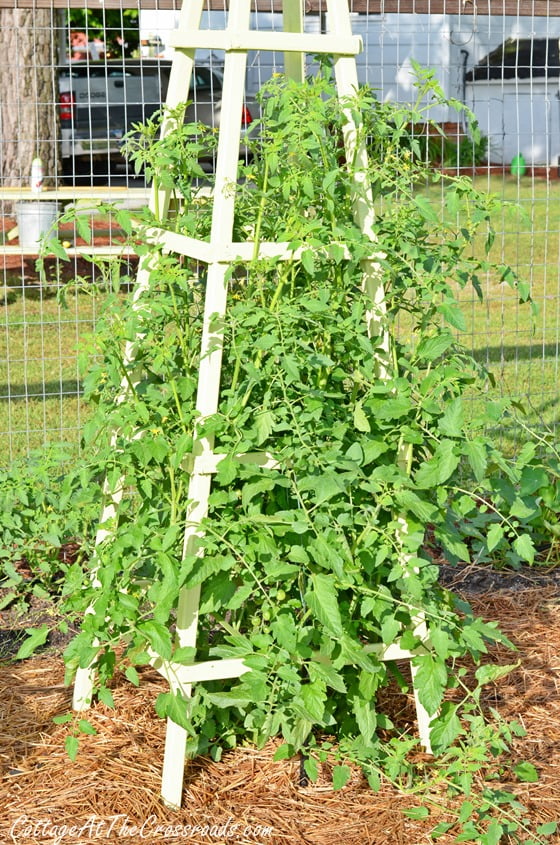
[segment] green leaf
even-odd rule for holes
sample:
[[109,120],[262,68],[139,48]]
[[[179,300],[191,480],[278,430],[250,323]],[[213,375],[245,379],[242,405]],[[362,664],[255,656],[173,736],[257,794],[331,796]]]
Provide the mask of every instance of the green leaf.
[[496,665],[486,664],[477,668],[475,672],[475,676],[479,684],[482,685],[494,682],[499,679],[506,676],[519,667],[519,663],[508,665]]
[[92,236],[91,231],[90,214],[76,214],[74,220],[79,237],[83,239],[86,243],[90,244]]
[[301,177],[301,187],[305,195],[308,199],[313,200],[315,195],[313,181],[310,176],[306,175]]
[[483,440],[467,440],[463,445],[463,453],[467,459],[473,472],[474,476],[477,481],[482,481],[486,473],[486,469],[488,465],[488,459],[486,451],[486,446]]
[[528,761],[524,761],[514,766],[513,769],[514,773],[516,774],[520,781],[530,783],[538,782],[539,778],[538,772],[534,765]]
[[469,821],[464,824],[462,832],[456,837],[455,842],[463,842],[468,841],[481,842],[481,834],[473,821]]
[[294,562],[306,565],[309,563],[309,556],[303,546],[292,545],[289,550],[288,555],[287,554],[289,560]]
[[89,721],[85,719],[80,719],[78,722],[78,729],[81,733],[89,735],[96,735],[97,731],[93,725]]
[[257,445],[261,445],[269,437],[273,430],[275,421],[273,413],[269,410],[265,410],[255,414],[255,426],[257,434]]
[[426,523],[433,519],[437,511],[434,505],[430,502],[423,499],[411,490],[403,489],[405,490],[395,491],[395,499],[398,505],[409,511],[421,521]]
[[441,357],[454,343],[454,339],[450,333],[446,332],[442,332],[436,336],[422,339],[418,345],[417,350],[418,357],[425,359],[429,361],[433,361]]
[[499,845],[500,842],[505,831],[503,826],[497,822],[497,820],[493,819],[488,826],[484,839],[484,845]]
[[330,542],[322,536],[318,536],[308,547],[309,553],[315,562],[323,568],[332,570],[339,578],[343,578],[344,570],[344,561],[338,552],[338,550],[332,541]]
[[64,744],[65,750],[67,754],[71,761],[75,761],[78,753],[79,747],[79,739],[75,736],[71,735],[66,737]]
[[439,305],[437,310],[441,313],[447,323],[460,331],[466,331],[467,327],[464,316],[460,308],[457,304],[443,303]]
[[503,540],[504,533],[502,525],[497,523],[493,523],[490,527],[487,533],[486,541],[487,547],[489,552],[493,551],[499,544]]
[[315,267],[314,253],[311,249],[307,249],[302,252],[301,257],[301,261],[304,268],[309,275],[314,275]]
[[64,724],[72,721],[74,716],[70,713],[64,713],[66,714],[61,714],[53,717],[52,721],[56,724]]
[[361,699],[355,696],[352,701],[352,707],[360,733],[367,743],[371,743],[375,734],[377,727],[377,722],[376,713],[372,702]]
[[536,551],[535,547],[531,538],[528,534],[523,534],[516,538],[513,543],[513,547],[517,554],[524,560],[531,564],[534,562]]
[[19,648],[16,654],[16,659],[21,660],[25,659],[32,655],[36,649],[46,642],[49,632],[49,627],[45,624],[36,629],[25,629],[28,637]]
[[283,760],[288,759],[293,756],[293,751],[290,745],[283,743],[276,750],[273,756],[274,762]]
[[354,412],[353,417],[354,426],[357,430],[361,432],[368,433],[372,430],[368,419],[364,411],[361,403],[357,402],[354,408]]
[[125,676],[129,682],[131,682],[134,686],[138,687],[140,684],[140,679],[137,670],[132,666],[128,666],[125,671]]
[[438,486],[446,482],[454,472],[459,464],[460,458],[456,451],[456,444],[451,440],[444,439],[437,445],[433,455],[427,462],[421,464],[415,475],[415,480],[419,487],[428,488]]
[[310,756],[305,758],[303,764],[305,772],[307,776],[311,782],[316,782],[318,777],[319,770],[318,765],[318,760],[314,757]]
[[343,678],[334,668],[331,663],[325,663],[318,660],[310,662],[308,668],[309,674],[312,679],[316,678],[320,678],[331,688],[341,693],[347,693],[347,688]]
[[285,737],[296,750],[301,749],[306,742],[313,728],[313,722],[303,717],[297,717],[291,729],[284,728]]
[[509,513],[511,517],[516,517],[520,519],[525,520],[533,516],[538,512],[535,504],[531,505],[527,505],[520,497],[516,497],[510,508]]
[[172,641],[171,634],[168,628],[163,624],[154,620],[149,620],[138,624],[138,629],[146,638],[151,646],[157,654],[164,659],[170,659],[172,654]]
[[418,694],[419,700],[430,716],[434,715],[437,711],[441,703],[446,686],[447,680],[447,670],[444,662],[435,657],[434,655],[429,654],[421,657],[416,657],[412,660],[417,667],[417,671],[415,677],[415,684]]
[[[402,626],[399,620],[394,616],[389,613],[387,613],[383,618],[381,622],[380,628],[382,640],[384,644],[390,644],[394,641]],[[406,646],[401,643],[401,645],[404,649]]]
[[192,724],[188,717],[189,702],[182,697],[178,691],[176,694],[169,692],[159,694],[157,698],[155,706],[157,711],[160,716],[169,718],[178,725],[186,730],[189,734],[193,735],[193,731]]
[[305,594],[305,600],[313,614],[333,635],[337,637],[342,635],[342,622],[339,609],[337,592],[335,586],[334,576],[323,574],[311,574],[311,580],[312,588]]
[[220,485],[227,486],[237,477],[239,471],[239,467],[237,463],[231,455],[227,455],[222,459],[220,460],[217,466],[216,480]]
[[307,684],[302,685],[300,695],[301,700],[303,707],[303,715],[310,720],[316,722],[321,722],[324,716],[326,700],[326,685],[320,678]]
[[539,467],[525,466],[522,472],[520,484],[520,494],[523,496],[531,496],[540,489],[549,485],[550,480],[545,470]]
[[337,791],[343,788],[348,782],[352,773],[350,767],[343,765],[338,765],[333,768],[332,773],[333,790]]
[[180,535],[182,536],[183,530],[183,526],[176,524],[172,524],[166,530],[161,540],[161,551],[165,552],[171,548],[176,542]]
[[451,437],[460,437],[463,435],[464,419],[464,412],[462,399],[459,396],[448,405],[443,416],[438,420],[438,427],[442,434]]
[[391,420],[397,420],[408,415],[413,406],[409,398],[405,396],[394,398],[386,398],[381,402],[375,403],[375,415],[378,419]]
[[430,835],[434,840],[444,835],[454,826],[453,823],[449,823],[441,822],[432,830]]
[[471,801],[465,800],[462,804],[460,810],[458,818],[458,823],[463,824],[469,820],[473,814],[474,810],[474,805]]
[[345,453],[345,457],[353,461],[360,466],[361,466],[364,460],[364,452],[360,443],[354,441]]
[[376,673],[376,664],[374,658],[365,651],[363,646],[345,633],[341,637],[340,643],[341,647],[341,657],[338,659],[344,661],[343,665],[351,664],[356,665],[367,672],[372,673]]
[[271,478],[263,477],[254,482],[244,484],[242,490],[242,504],[244,509],[247,509],[253,498],[263,492],[267,492],[273,489],[275,484],[274,479]]
[[115,705],[113,696],[110,690],[106,687],[101,687],[98,691],[97,696],[100,701],[110,708],[114,708]]
[[454,741],[463,731],[462,725],[457,715],[457,705],[451,705],[447,701],[442,707],[442,713],[434,722],[430,731],[430,737],[433,753],[438,754],[451,746]]
[[129,235],[132,234],[132,220],[130,212],[128,210],[119,208],[115,210],[115,216],[118,223],[125,233]]
[[445,659],[449,656],[450,652],[451,640],[450,636],[447,631],[437,628],[434,621],[434,625],[431,624],[429,634],[431,643],[433,648],[440,658]]
[[417,195],[414,199],[414,203],[423,218],[430,223],[439,223],[439,219],[430,200],[421,195]]
[[277,616],[271,623],[271,629],[274,635],[275,639],[279,646],[286,649],[290,653],[296,652],[297,646],[298,629],[291,613],[279,612]]
[[230,692],[224,692],[208,693],[208,700],[210,701],[216,706],[223,709],[224,708],[235,707],[240,709],[244,709],[253,704],[254,704],[253,699],[245,694],[241,694],[234,691]]
[[173,652],[173,662],[182,664],[186,665],[190,665],[194,662],[196,654],[196,648],[188,646],[185,646],[176,648]]
[[424,806],[419,807],[415,807],[409,808],[403,810],[403,814],[409,818],[415,820],[424,820],[428,818],[430,814],[429,808]]
[[550,836],[556,832],[558,827],[558,822],[549,822],[538,826],[536,830],[538,834],[546,836]]
[[0,600],[0,610],[1,610],[10,605],[14,600],[18,598],[18,593],[12,592],[3,596]]
[[46,242],[45,246],[48,252],[65,261],[69,260],[68,259],[68,255],[65,249],[60,241],[55,237],[50,237]]
[[382,784],[380,775],[376,770],[371,770],[367,776],[367,781],[370,788],[374,793],[378,792],[380,789]]
[[316,478],[315,485],[315,492],[314,505],[317,506],[342,493],[346,490],[343,480],[334,472],[326,472]]

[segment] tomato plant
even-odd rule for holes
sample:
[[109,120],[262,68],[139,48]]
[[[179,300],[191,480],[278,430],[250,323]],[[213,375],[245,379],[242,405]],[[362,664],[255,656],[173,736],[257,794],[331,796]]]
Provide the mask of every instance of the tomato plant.
[[[343,113],[327,71],[300,85],[278,76],[262,90],[262,121],[253,140],[253,160],[240,166],[234,227],[236,240],[287,241],[298,257],[231,264],[219,413],[199,420],[195,408],[206,267],[160,251],[146,233],[162,220],[148,216],[135,240],[150,271],[148,284],[132,304],[116,291],[96,336],[85,383],[88,398],[98,408],[83,434],[92,478],[102,474],[124,488],[120,508],[93,560],[97,583],[88,581],[66,601],[68,612],[85,613],[81,631],[66,650],[68,676],[94,659],[102,695],[117,665],[124,663],[132,680],[152,650],[181,664],[195,660],[194,650],[177,648],[173,628],[180,590],[201,585],[197,660],[239,656],[251,669],[239,679],[198,684],[188,702],[169,693],[160,695],[156,707],[188,728],[188,752],[215,755],[246,738],[259,744],[281,735],[280,757],[303,752],[310,777],[325,753],[324,737],[335,738],[343,759],[359,762],[374,786],[380,769],[396,780],[410,767],[405,757],[418,740],[410,736],[384,741],[379,736],[395,727],[376,706],[376,693],[395,675],[406,689],[404,676],[363,647],[365,643],[420,646],[415,630],[419,613],[429,625],[430,649],[418,662],[416,681],[420,701],[433,717],[432,746],[441,755],[458,744],[471,767],[459,772],[464,787],[482,765],[472,745],[490,743],[481,726],[477,692],[465,688],[455,661],[467,654],[480,663],[492,642],[507,642],[493,623],[484,621],[438,583],[438,569],[425,546],[427,526],[450,561],[469,559],[461,525],[480,510],[491,510],[506,541],[527,561],[535,554],[530,534],[508,517],[502,479],[517,483],[512,461],[502,454],[486,431],[508,412],[507,403],[488,403],[483,413],[471,414],[469,397],[483,392],[489,375],[460,340],[465,323],[458,297],[470,285],[481,296],[483,275],[518,289],[521,300],[530,296],[510,268],[476,256],[472,244],[481,232],[489,249],[493,239],[491,220],[499,200],[476,190],[466,177],[446,178],[440,205],[422,189],[445,178],[425,166],[407,129],[425,117],[421,101],[443,102],[430,73],[420,73],[418,105],[410,108],[380,102],[365,88],[349,103],[370,155],[368,176],[375,200],[374,233],[362,233],[352,216],[354,165],[341,151]],[[139,167],[147,160],[156,180],[185,200],[165,224],[190,237],[209,238],[212,201],[196,188],[201,175],[197,160],[205,133],[178,120],[174,131],[157,141],[154,122],[128,146]],[[195,435],[213,437],[220,460],[197,554],[183,554],[182,540],[187,502],[187,466]],[[371,321],[372,304],[362,286],[364,262],[370,260],[373,241],[386,298]],[[234,456],[258,450],[273,454],[280,468],[268,469],[241,463]],[[508,747],[498,727],[491,739],[498,751]],[[122,355],[125,343],[137,343],[132,363]],[[337,787],[343,783],[347,766],[336,768]],[[122,402],[122,379],[129,387]],[[482,672],[480,684],[494,675]]]

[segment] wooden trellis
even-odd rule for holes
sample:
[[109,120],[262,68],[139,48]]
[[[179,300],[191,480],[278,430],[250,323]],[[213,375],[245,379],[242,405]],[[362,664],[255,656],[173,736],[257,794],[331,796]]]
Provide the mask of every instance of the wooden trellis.
[[[303,82],[305,54],[332,54],[338,95],[343,102],[355,94],[358,84],[355,56],[361,49],[361,39],[352,35],[348,3],[343,0],[326,0],[330,30],[329,34],[308,34],[304,32],[303,0],[284,0],[283,31],[267,33],[250,31],[251,0],[231,0],[226,30],[200,30],[200,22],[205,0],[185,0],[174,42],[175,50],[166,106],[175,110],[187,94],[197,48],[225,51],[221,120],[216,165],[211,234],[206,242],[161,229],[151,235],[165,250],[202,262],[208,266],[196,409],[202,419],[217,413],[219,402],[224,320],[227,307],[227,279],[230,264],[272,256],[289,261],[298,257],[284,242],[232,242],[236,195],[228,188],[236,179],[240,145],[232,141],[240,138],[247,51],[256,48],[284,52],[286,73]],[[367,180],[367,153],[358,145],[356,128],[348,109],[343,134],[348,159],[356,163],[353,205],[355,221],[372,243],[371,257],[363,262],[363,285],[372,303],[367,317],[371,336],[383,337],[378,353],[378,378],[389,379],[389,339],[384,329],[385,297],[373,230],[373,204]],[[207,515],[212,477],[223,455],[215,453],[213,436],[195,436],[189,467],[188,508],[183,550],[185,555],[200,554],[201,523]],[[249,669],[241,659],[223,659],[182,665],[153,654],[151,664],[166,678],[172,691],[189,698],[194,683],[239,677]],[[179,807],[181,803],[187,731],[168,718],[163,766],[162,797],[168,806]],[[177,610],[176,635],[177,646],[197,648],[200,585],[182,590]],[[122,485],[105,489],[106,503],[95,543],[103,543],[117,519]],[[78,669],[74,690],[74,708],[81,711],[90,705],[94,686],[93,669]],[[409,659],[426,653],[426,649],[405,650],[396,642],[389,645],[372,644],[364,648],[384,661]],[[420,740],[428,751],[430,719],[414,692]],[[279,468],[273,454],[255,452],[237,456],[237,460],[269,468]],[[169,211],[169,192],[152,193],[151,210],[158,208],[163,220]],[[133,302],[137,302],[149,282],[149,267],[140,268]],[[428,646],[427,630],[423,616],[416,618],[414,633]],[[142,338],[130,341],[124,353],[127,364],[132,364]],[[407,533],[406,520],[398,520],[402,537]],[[128,391],[124,382],[119,401],[126,401]],[[94,585],[101,586],[94,569]],[[413,680],[417,666],[411,665]],[[403,465],[409,456],[402,454]]]

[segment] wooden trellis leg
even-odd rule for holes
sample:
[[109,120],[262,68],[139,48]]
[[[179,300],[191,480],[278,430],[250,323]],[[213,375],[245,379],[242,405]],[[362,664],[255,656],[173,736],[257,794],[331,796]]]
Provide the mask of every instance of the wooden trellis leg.
[[[91,577],[93,586],[100,589],[101,585],[97,576],[99,548],[106,539],[113,534],[119,507],[124,489],[124,478],[120,477],[114,485],[105,478],[103,491],[104,501],[99,527],[96,536]],[[179,53],[172,63],[166,105],[173,110],[184,101],[188,92],[194,63],[194,50]],[[89,667],[82,667],[77,670],[74,684],[73,697],[73,708],[78,711],[87,709],[91,704],[94,686],[94,671]],[[183,5],[178,26],[191,30],[199,28],[203,10],[204,0],[193,0]],[[170,191],[159,191],[155,185],[151,192],[149,206],[151,211],[161,217],[165,217],[168,211]],[[148,287],[150,278],[150,265],[141,265],[138,271],[132,299],[132,307],[135,308]],[[123,366],[128,369],[133,363],[142,338],[139,336],[126,343],[123,355]],[[129,379],[123,376],[117,403],[125,401],[129,392]],[[111,440],[113,448],[117,448],[119,432],[113,432]],[[166,134],[171,128],[168,122],[164,122],[161,134]]]
[[[210,244],[219,252],[232,242],[235,197],[231,186],[236,184],[247,57],[246,51],[226,53],[222,97],[221,128],[219,135]],[[226,263],[211,263],[208,269],[196,407],[202,419],[215,413],[218,409],[223,343],[223,321],[226,312],[227,298]],[[211,473],[198,473],[196,457],[213,452],[213,437],[195,440],[193,451],[195,462],[188,489],[188,500],[193,503],[188,514],[184,543],[184,555],[196,554],[201,522],[207,514],[211,482]],[[181,803],[187,732],[169,718],[167,724],[162,783],[162,797],[166,804],[179,807]],[[200,590],[200,585],[180,593],[177,617],[177,639],[180,646],[196,647]],[[250,17],[250,0],[241,0],[231,5],[227,28],[233,35],[239,31],[248,30]],[[190,697],[191,685],[181,692]]]
[[[365,139],[358,139],[355,125],[349,108],[346,113],[347,121],[344,131],[344,141],[347,160],[352,163],[355,188],[353,200],[354,216],[364,235],[375,243],[373,198],[369,184],[367,151],[365,147]],[[386,305],[384,283],[381,268],[374,254],[363,263],[364,288],[372,304],[368,317],[368,329],[370,336],[379,338],[377,373],[380,380],[388,382],[391,370],[391,343],[386,323]],[[338,95],[343,99],[350,99],[356,95],[359,86],[355,58],[341,55],[335,57],[334,66]],[[410,661],[415,657],[416,663],[411,662],[411,672],[420,741],[427,752],[431,754],[430,729],[431,718],[420,701],[415,681],[421,658],[410,652],[407,656]],[[340,0],[327,0],[327,6],[330,30],[346,37],[352,35],[347,3]],[[427,642],[428,632],[424,614],[419,612],[416,616],[415,633],[423,642]],[[403,471],[407,471],[411,447],[407,444],[402,447],[398,460]],[[406,536],[408,529],[405,517],[397,514],[397,520],[400,526],[400,541]],[[406,566],[408,556],[402,551],[402,563]]]

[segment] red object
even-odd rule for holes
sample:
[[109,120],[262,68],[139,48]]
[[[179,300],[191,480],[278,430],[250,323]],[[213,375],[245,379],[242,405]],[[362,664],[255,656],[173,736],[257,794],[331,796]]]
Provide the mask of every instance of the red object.
[[244,105],[242,109],[242,125],[245,129],[250,123],[254,122],[252,116],[248,108]]
[[74,120],[75,116],[75,97],[73,93],[69,92],[60,93],[59,104],[59,116],[61,122],[70,122]]

